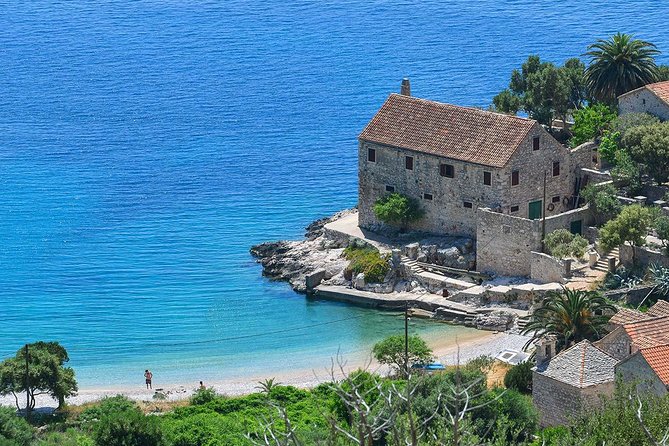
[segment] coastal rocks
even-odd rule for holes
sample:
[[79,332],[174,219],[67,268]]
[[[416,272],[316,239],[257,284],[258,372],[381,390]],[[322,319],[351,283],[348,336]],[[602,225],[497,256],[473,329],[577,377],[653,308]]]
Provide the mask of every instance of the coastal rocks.
[[506,331],[512,326],[514,319],[514,315],[512,314],[501,311],[496,311],[489,313],[478,313],[474,322],[475,327],[480,330],[497,331]]
[[410,259],[420,262],[461,269],[475,269],[475,263],[476,255],[473,240],[469,238],[459,237],[434,237],[407,244],[402,247],[402,254]]

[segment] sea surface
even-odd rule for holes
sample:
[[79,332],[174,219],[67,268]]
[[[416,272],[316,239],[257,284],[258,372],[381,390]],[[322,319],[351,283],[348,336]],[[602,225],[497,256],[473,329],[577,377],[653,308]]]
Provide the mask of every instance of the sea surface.
[[[653,42],[666,52],[658,61],[669,64],[668,2],[616,0],[599,1],[461,0],[389,1],[359,0],[325,1],[212,1],[66,2],[43,0],[38,2],[2,1],[0,17],[0,358],[11,355],[26,342],[58,339],[68,350],[82,388],[141,383],[144,368],[152,368],[156,382],[214,381],[285,368],[326,366],[338,350],[348,356],[367,351],[374,341],[402,330],[403,320],[395,314],[306,299],[282,283],[268,282],[248,252],[250,245],[269,240],[301,237],[308,222],[356,204],[356,137],[390,92],[398,91],[402,77],[411,77],[413,95],[463,105],[487,107],[496,93],[507,85],[511,70],[533,53],[556,63],[585,52],[587,44],[621,30]],[[410,329],[432,336],[455,338],[463,329],[415,322]]]

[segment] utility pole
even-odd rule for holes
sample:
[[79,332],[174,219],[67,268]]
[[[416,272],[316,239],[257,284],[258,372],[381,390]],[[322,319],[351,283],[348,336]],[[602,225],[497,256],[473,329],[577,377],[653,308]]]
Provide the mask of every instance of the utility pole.
[[26,402],[26,420],[29,421],[30,419],[30,404],[29,381],[29,348],[27,343],[25,346],[25,380]]
[[545,225],[546,215],[545,217],[546,209],[546,186],[547,176],[547,172],[545,169],[544,174],[543,187],[543,191],[542,210],[541,208],[542,216],[542,237],[541,242],[542,252],[546,251],[545,250],[545,242],[544,242],[546,234],[545,231]]
[[405,326],[405,352],[404,350],[405,358],[405,376],[408,381],[409,378],[409,364],[408,341],[408,322],[409,318],[408,313],[408,301],[406,301],[405,304],[404,318]]

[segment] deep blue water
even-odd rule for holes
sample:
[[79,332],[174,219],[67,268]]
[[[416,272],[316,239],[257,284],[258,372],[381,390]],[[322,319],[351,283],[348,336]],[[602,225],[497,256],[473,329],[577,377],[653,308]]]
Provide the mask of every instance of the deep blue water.
[[[250,245],[267,240],[300,237],[306,223],[356,203],[356,137],[389,93],[398,90],[401,77],[410,76],[414,95],[464,105],[488,106],[493,95],[508,84],[509,72],[533,52],[556,62],[582,54],[593,40],[622,30],[651,41],[669,54],[669,35],[666,31],[669,2],[623,0],[542,2],[523,0],[335,1],[230,1],[44,2],[2,2],[0,28],[0,358],[10,355],[25,342],[53,338],[67,346],[83,387],[142,381],[142,371],[149,366],[162,381],[215,380],[274,366],[315,366],[338,351],[359,352],[384,335],[401,329],[402,321],[391,315],[332,303],[307,301],[284,284],[267,282],[247,251]],[[441,336],[452,336],[458,330],[440,329]]]

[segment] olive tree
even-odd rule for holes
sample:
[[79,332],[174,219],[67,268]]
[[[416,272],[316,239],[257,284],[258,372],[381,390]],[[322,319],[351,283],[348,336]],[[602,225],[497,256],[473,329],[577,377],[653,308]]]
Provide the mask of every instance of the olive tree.
[[399,226],[401,230],[405,229],[408,224],[419,219],[424,215],[424,211],[420,208],[417,200],[398,193],[393,193],[376,201],[373,210],[378,219],[387,224]]
[[[394,335],[388,337],[374,345],[372,352],[374,357],[379,363],[391,366],[398,373],[404,371],[406,366],[405,347],[405,339],[403,335]],[[408,363],[429,363],[433,358],[432,351],[421,337],[417,335],[408,336]]]
[[669,180],[669,122],[636,127],[629,130],[623,139],[623,144],[628,150],[633,160],[638,163],[643,165],[647,173],[659,184],[661,184]]
[[656,218],[655,212],[647,207],[636,204],[624,207],[618,216],[614,219],[609,221],[602,227],[600,235],[602,246],[606,249],[611,249],[626,242],[633,246],[641,246],[645,243],[645,239]]

